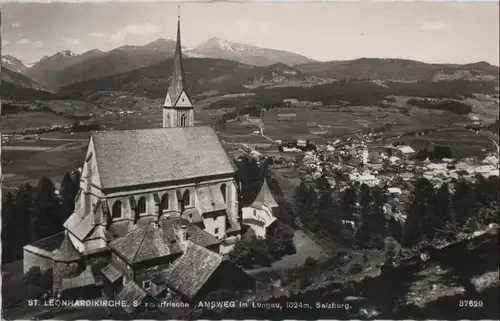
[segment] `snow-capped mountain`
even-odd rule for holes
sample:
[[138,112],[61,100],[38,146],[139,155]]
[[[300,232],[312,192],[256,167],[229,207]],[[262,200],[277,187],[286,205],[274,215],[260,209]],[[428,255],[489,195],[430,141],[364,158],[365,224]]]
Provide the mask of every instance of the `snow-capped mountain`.
[[28,68],[22,61],[14,57],[9,55],[4,55],[6,56],[1,56],[1,66],[9,69],[17,73],[23,74]]
[[56,61],[73,57],[77,56],[79,55],[75,53],[70,50],[63,50],[51,56],[45,56],[41,58],[40,62],[48,60],[52,61]]
[[278,63],[283,63],[287,65],[294,65],[315,62],[313,60],[295,53],[279,50],[263,48],[244,44],[231,42],[219,37],[213,37],[202,43],[193,49],[186,52],[188,56],[194,56],[196,55],[204,57],[232,60],[251,65],[263,66]]

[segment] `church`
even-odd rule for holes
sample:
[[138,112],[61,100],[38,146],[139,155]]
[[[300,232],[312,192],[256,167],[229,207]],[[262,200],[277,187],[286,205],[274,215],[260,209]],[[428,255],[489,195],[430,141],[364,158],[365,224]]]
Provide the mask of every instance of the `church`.
[[[186,85],[182,55],[179,19],[173,71],[163,105],[163,128],[101,131],[92,133],[82,169],[80,189],[75,199],[75,211],[64,224],[65,232],[24,247],[24,272],[37,265],[43,271],[52,268],[54,275],[53,293],[71,293],[73,289],[86,286],[105,285],[110,297],[155,297],[168,286],[169,276],[177,265],[189,266],[193,273],[184,276],[186,284],[194,284],[201,274],[193,272],[211,266],[215,269],[230,264],[222,257],[233,249],[236,242],[241,239],[242,210],[238,202],[239,188],[235,179],[236,167],[224,149],[221,141],[212,127],[194,125],[194,103]],[[246,274],[233,267],[229,268],[239,281],[246,280]],[[174,287],[181,281],[174,279],[170,290],[183,291]],[[198,294],[190,287],[188,298]],[[269,207],[277,206],[273,199]],[[204,257],[213,263],[200,261]],[[204,287],[200,283],[196,291]],[[261,209],[267,204],[259,204]],[[267,194],[267,186],[263,186]]]

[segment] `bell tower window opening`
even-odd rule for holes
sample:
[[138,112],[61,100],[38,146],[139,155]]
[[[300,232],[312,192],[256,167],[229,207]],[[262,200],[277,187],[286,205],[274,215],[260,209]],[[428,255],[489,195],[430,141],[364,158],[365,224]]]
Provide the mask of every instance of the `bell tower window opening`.
[[186,127],[186,123],[187,119],[186,114],[183,114],[181,117],[181,122],[180,126],[181,125],[180,127]]

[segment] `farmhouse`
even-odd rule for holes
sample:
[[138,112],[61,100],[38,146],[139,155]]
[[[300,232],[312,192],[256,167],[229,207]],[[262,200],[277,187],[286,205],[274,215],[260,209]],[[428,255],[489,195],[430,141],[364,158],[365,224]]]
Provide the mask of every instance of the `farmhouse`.
[[[180,22],[178,22],[177,41],[175,52],[173,72],[163,105],[163,128],[94,132],[91,136],[82,171],[80,189],[75,199],[75,211],[64,224],[64,233],[24,247],[24,268],[26,273],[31,267],[39,266],[46,270],[53,266],[54,276],[53,291],[62,295],[103,282],[107,295],[118,298],[149,300],[159,294],[152,282],[157,273],[171,273],[188,263],[189,269],[181,272],[191,274],[204,270],[209,265],[220,266],[220,255],[230,252],[241,236],[241,211],[238,201],[238,188],[235,178],[236,168],[228,156],[214,130],[207,126],[194,126],[194,106],[185,84],[180,37]],[[187,253],[188,249],[203,254],[205,259],[196,260],[197,256]],[[273,207],[277,203],[266,198],[261,205]],[[185,264],[186,257],[192,257]]]

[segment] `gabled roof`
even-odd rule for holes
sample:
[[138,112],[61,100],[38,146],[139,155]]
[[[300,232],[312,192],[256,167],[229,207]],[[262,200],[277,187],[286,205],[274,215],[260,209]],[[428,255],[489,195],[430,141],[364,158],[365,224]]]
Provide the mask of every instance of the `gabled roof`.
[[144,289],[142,289],[136,282],[128,280],[130,281],[126,281],[123,287],[116,297],[116,300],[122,301],[126,301],[127,303],[123,309],[128,313],[132,313],[137,307],[136,303],[141,304],[145,297],[146,299],[147,293]]
[[122,256],[127,259],[128,262],[135,263],[154,258],[166,256],[172,253],[171,249],[174,248],[174,251],[178,251],[176,247],[168,246],[164,244],[160,229],[156,223],[152,222],[139,227],[135,228],[123,237],[116,240],[110,243],[110,247],[116,251]]
[[95,155],[103,189],[164,182],[216,175],[235,173],[235,167],[226,153],[215,131],[210,126],[195,126],[197,127],[144,129],[138,130],[101,131],[92,133],[92,139],[94,143]]
[[84,213],[83,209],[79,205],[65,222],[63,226],[73,235],[81,241],[83,241],[85,238],[91,231],[94,225],[94,216],[92,212],[88,213]]
[[203,219],[201,215],[196,208],[192,207],[184,210],[181,215],[181,218],[188,221],[189,222],[195,224],[203,222]]
[[74,246],[69,237],[67,233],[66,232],[63,241],[58,249],[54,251],[53,260],[55,261],[64,262],[68,262],[77,261],[81,258],[81,254],[78,251]]
[[112,284],[124,275],[116,268],[111,263],[101,269],[101,272]]
[[157,222],[151,222],[133,229],[124,236],[114,240],[108,246],[132,264],[156,258],[179,253],[183,251],[182,247],[175,231],[181,225],[187,224],[187,233],[188,239],[204,247],[218,244],[221,242],[207,232],[192,224],[178,218],[166,219]]
[[174,63],[173,70],[169,86],[167,91],[171,101],[172,105],[175,106],[183,91],[185,92],[191,102],[189,94],[187,91],[187,87],[185,83],[185,79],[183,63],[182,56],[181,37],[180,32],[180,19],[178,22],[176,47],[174,57]]
[[278,207],[278,205],[275,200],[268,186],[267,181],[264,177],[264,179],[263,184],[259,192],[259,193],[254,201],[250,206],[251,207],[260,208],[264,206],[271,208]]
[[223,196],[221,191],[218,187],[214,186],[208,186],[202,187],[197,189],[196,191],[199,201],[199,203],[202,214],[223,210],[227,208],[226,204],[224,201]]
[[173,289],[189,299],[193,299],[219,266],[223,260],[223,256],[196,244],[190,241],[188,241],[185,252],[163,275],[165,283]]

